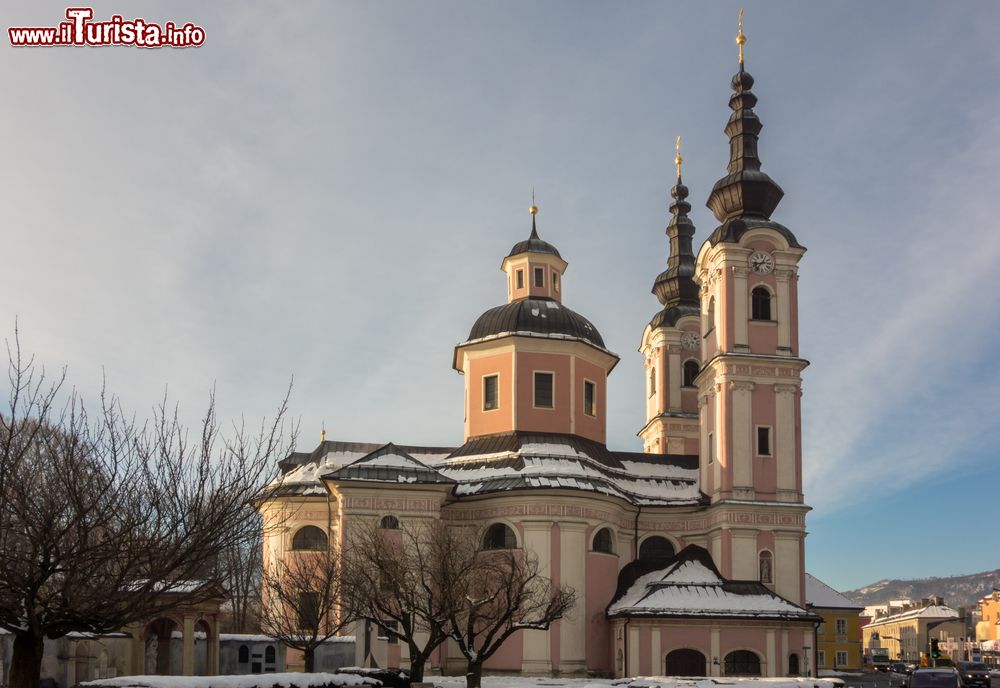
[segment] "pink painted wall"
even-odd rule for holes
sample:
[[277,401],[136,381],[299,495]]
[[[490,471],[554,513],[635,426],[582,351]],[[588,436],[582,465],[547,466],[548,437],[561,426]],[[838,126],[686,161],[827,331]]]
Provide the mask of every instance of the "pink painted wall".
[[[519,352],[517,356],[517,382],[515,392],[517,396],[517,429],[541,432],[571,433],[570,414],[570,357],[566,354],[558,354]],[[534,408],[534,374],[536,372],[554,372],[553,391],[554,407],[550,409]]]
[[[619,556],[589,551],[586,556],[586,588],[584,601],[587,624],[586,644],[587,670],[597,672],[612,672],[614,668],[612,649],[613,634],[611,626],[604,617],[604,612],[615,592],[620,560]],[[588,532],[588,544],[593,536],[593,532]]]
[[[465,373],[469,407],[466,438],[512,430],[513,379],[512,354],[503,353],[470,360],[469,369]],[[498,399],[499,405],[496,410],[483,411],[483,376],[498,374]]]
[[[607,374],[604,369],[576,356],[574,364],[575,370],[575,379],[573,385],[576,434],[602,443],[606,442],[606,415],[607,401],[606,382]],[[584,413],[584,379],[595,382],[596,415],[592,417]]]
[[[752,353],[772,355],[776,354],[778,343],[778,327],[776,323],[769,321],[758,321],[750,320],[748,323],[748,334],[749,344]],[[772,304],[772,310],[776,308],[776,298],[774,298]]]
[[658,659],[661,668],[665,668],[665,659],[668,653],[677,649],[696,649],[706,657],[706,668],[710,673],[711,669],[712,656],[710,652],[711,644],[711,633],[709,628],[703,627],[692,627],[688,628],[674,627],[666,627],[661,629],[661,655]]
[[[753,474],[754,487],[758,498],[769,499],[775,499],[777,486],[776,421],[776,399],[773,385],[765,384],[757,384],[751,394],[752,420]],[[756,428],[760,425],[771,427],[771,456],[757,456]]]

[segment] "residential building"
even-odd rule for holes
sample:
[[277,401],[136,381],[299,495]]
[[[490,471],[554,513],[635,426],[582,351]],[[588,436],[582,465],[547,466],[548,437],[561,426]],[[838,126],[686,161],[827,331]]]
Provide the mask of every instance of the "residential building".
[[810,574],[806,573],[806,592],[807,608],[823,618],[816,631],[816,659],[815,663],[817,670],[856,671],[862,668],[863,652],[860,615],[863,607],[857,604]]
[[883,648],[887,650],[890,658],[911,662],[919,661],[921,653],[929,652],[929,642],[932,637],[941,640],[955,639],[965,636],[965,624],[957,611],[944,605],[943,599],[939,597],[931,597],[923,600],[918,604],[892,614],[879,616],[862,628],[863,644],[866,651],[875,648]]

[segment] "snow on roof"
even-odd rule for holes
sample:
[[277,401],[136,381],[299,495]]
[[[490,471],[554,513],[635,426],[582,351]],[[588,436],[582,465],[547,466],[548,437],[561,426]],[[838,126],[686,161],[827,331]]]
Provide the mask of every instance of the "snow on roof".
[[888,616],[880,617],[871,621],[866,627],[870,627],[878,625],[916,618],[937,618],[941,619],[958,618],[959,616],[958,612],[949,607],[941,605],[931,605],[926,607],[910,610]]
[[[844,680],[836,678],[829,679],[802,677],[761,678],[757,677],[665,677],[655,676],[619,679],[581,678],[559,678],[504,675],[506,676],[482,676],[482,688],[548,688],[554,686],[565,688],[718,688],[722,686],[732,686],[736,688],[833,688],[844,686]],[[433,683],[440,688],[465,688],[465,676],[433,676]]]
[[807,572],[806,574],[806,600],[808,605],[819,608],[831,608],[859,609],[863,608]]
[[775,594],[760,583],[748,581],[729,581],[722,577],[710,562],[709,554],[700,547],[689,546],[677,554],[665,567],[641,576],[616,600],[608,607],[608,615],[647,616],[774,618],[811,620],[815,615]]
[[380,682],[371,678],[347,674],[317,673],[271,673],[264,675],[259,674],[212,676],[126,676],[83,682],[78,685],[90,688],[116,687],[121,688],[257,688],[265,683],[269,686],[281,686],[287,688],[318,688],[330,685],[343,686],[379,686]]

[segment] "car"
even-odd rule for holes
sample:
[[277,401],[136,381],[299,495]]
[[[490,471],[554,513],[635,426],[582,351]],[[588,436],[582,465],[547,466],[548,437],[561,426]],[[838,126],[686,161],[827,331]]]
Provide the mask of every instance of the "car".
[[890,671],[897,674],[906,675],[910,674],[912,671],[905,662],[892,662],[890,665]]
[[981,688],[991,688],[991,676],[989,668],[982,662],[961,661],[957,663],[957,669],[961,674],[966,686]]
[[966,688],[966,684],[963,681],[962,676],[955,668],[927,668],[914,670],[907,682],[907,688]]

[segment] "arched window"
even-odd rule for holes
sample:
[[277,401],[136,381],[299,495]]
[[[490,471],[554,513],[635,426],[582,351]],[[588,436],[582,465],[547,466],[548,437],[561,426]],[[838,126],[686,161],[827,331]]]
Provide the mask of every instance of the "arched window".
[[276,653],[275,649],[273,645],[268,645],[265,650],[265,664],[274,664],[276,660]]
[[753,289],[751,293],[751,311],[753,320],[772,320],[771,295],[767,288],[759,286]]
[[696,378],[700,370],[700,366],[698,362],[692,359],[685,362],[683,366],[683,386],[688,387],[694,386]]
[[798,653],[792,653],[789,657],[789,668],[788,672],[789,676],[797,676],[800,674],[799,657]]
[[706,336],[715,329],[715,308],[714,297],[710,297],[709,305],[705,317],[705,323],[703,329]]
[[598,531],[593,540],[593,551],[611,554],[614,554],[613,537],[611,529],[606,527]]
[[760,659],[754,652],[745,650],[739,650],[728,653],[725,657],[725,676],[741,675],[754,676],[760,675]]
[[292,545],[293,550],[316,550],[321,551],[328,548],[328,539],[326,534],[319,527],[308,525],[297,531],[293,538]]
[[653,536],[646,539],[641,543],[639,551],[639,559],[645,561],[665,561],[671,559],[674,555],[674,548],[671,542],[666,538],[659,536]]
[[649,396],[652,397],[656,392],[656,370],[655,366],[650,368],[649,377]]
[[385,529],[390,529],[392,530],[399,529],[400,525],[398,518],[392,515],[387,515],[382,518],[380,522],[380,528]]
[[238,663],[248,663],[250,658],[250,654],[249,649],[247,645],[240,645],[238,652]]
[[486,530],[483,541],[483,550],[491,550],[516,549],[517,545],[516,537],[512,529],[508,526],[502,523],[494,523]]
[[759,554],[759,578],[760,582],[768,585],[773,584],[773,557],[772,553],[766,550],[762,550]]

